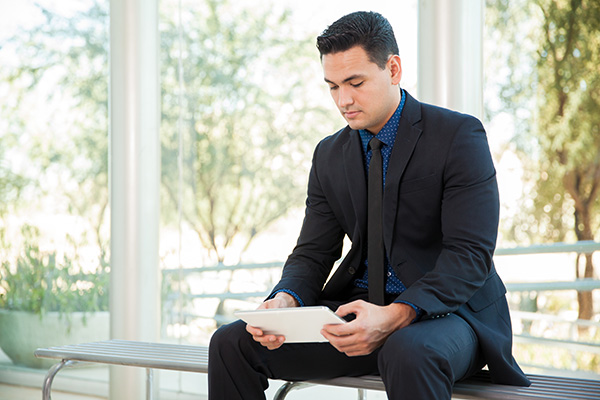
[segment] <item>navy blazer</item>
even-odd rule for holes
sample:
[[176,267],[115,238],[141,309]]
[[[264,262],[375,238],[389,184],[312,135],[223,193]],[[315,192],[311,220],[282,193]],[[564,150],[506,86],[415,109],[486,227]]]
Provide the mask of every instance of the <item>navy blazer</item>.
[[[421,308],[425,319],[444,317],[450,313],[457,313],[472,326],[478,337],[494,382],[517,385],[529,385],[528,381],[512,356],[512,332],[503,282],[496,273],[492,259],[496,243],[499,215],[499,199],[495,172],[484,128],[477,118],[418,102],[406,92],[406,99],[388,168],[383,203],[384,242],[388,258],[397,275],[407,288],[397,299],[409,302]],[[272,293],[282,289],[293,290],[307,306],[316,304],[321,300],[343,300],[343,293],[361,273],[362,256],[367,230],[367,187],[361,145],[358,131],[346,128],[322,140],[316,148],[309,178],[305,217],[297,245],[284,266],[282,277]],[[333,271],[334,264],[342,255],[342,245],[345,235],[350,238],[352,245],[339,266]]]

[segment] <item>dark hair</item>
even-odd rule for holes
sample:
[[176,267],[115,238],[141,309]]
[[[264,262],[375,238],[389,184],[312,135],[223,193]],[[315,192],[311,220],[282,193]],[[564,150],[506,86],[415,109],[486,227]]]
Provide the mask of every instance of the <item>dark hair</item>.
[[393,30],[388,20],[380,14],[375,12],[354,12],[339,19],[329,26],[321,35],[317,37],[317,47],[320,53],[321,59],[325,55],[348,50],[353,47],[360,46],[365,50],[371,61],[383,69],[388,61],[390,55],[399,55],[398,47]]

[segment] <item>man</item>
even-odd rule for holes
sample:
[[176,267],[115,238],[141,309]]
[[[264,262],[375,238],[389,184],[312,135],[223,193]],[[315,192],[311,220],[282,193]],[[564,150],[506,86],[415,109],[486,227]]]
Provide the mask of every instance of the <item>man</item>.
[[[285,338],[266,334],[239,321],[219,329],[211,340],[209,359],[209,399],[263,399],[268,379],[300,380],[380,373],[390,399],[450,399],[454,382],[474,374],[487,364],[494,382],[517,385],[530,384],[511,355],[512,337],[504,285],[495,271],[492,260],[497,233],[499,204],[495,172],[483,127],[476,118],[420,103],[399,87],[402,71],[398,49],[390,23],[378,13],[357,12],[340,18],[317,39],[325,80],[336,104],[349,126],[320,142],[315,151],[309,179],[305,218],[296,248],[285,263],[281,280],[260,308],[292,307],[325,304],[352,322],[340,325],[326,325],[322,332],[330,343],[285,344]],[[351,249],[328,281],[334,262],[341,257],[342,241],[346,234],[352,241]],[[383,184],[383,193],[372,195]]]

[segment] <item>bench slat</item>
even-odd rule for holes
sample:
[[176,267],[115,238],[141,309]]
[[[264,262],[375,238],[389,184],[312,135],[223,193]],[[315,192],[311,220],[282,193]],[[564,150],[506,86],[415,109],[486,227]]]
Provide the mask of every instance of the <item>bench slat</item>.
[[141,367],[148,368],[165,369],[204,373],[208,372],[208,351],[206,347],[181,345],[176,345],[116,340],[54,347],[46,349],[37,349],[35,353],[36,357],[73,360],[78,361]]
[[510,386],[502,387],[487,385],[475,385],[473,386],[455,386],[453,393],[461,397],[479,399],[490,399],[498,400],[510,398],[511,399],[560,399],[564,400],[571,399],[598,399],[599,394],[587,393],[578,390],[568,391],[556,387],[545,390],[540,390],[533,387],[527,388],[515,388]]
[[[527,388],[514,386],[492,384],[484,370],[481,374],[472,379],[456,383],[453,390],[454,395],[467,399],[504,400],[508,398],[518,400],[523,400],[535,398],[540,399],[561,399],[565,400],[572,399],[600,399],[600,381],[588,381],[582,380],[582,387],[577,384],[577,380],[570,378],[565,378],[555,377],[543,377],[539,379],[534,375],[527,376],[532,380],[532,386]],[[308,383],[372,390],[385,390],[383,383],[378,376],[367,376],[365,377],[343,377],[326,380],[312,380]]]
[[512,399],[529,399],[533,398],[556,399],[600,399],[600,381],[582,380],[570,378],[544,376],[540,375],[527,375],[532,383],[531,387],[523,387],[492,384],[488,371],[482,371],[465,381],[456,383],[454,387],[454,393],[460,395],[470,395],[474,398],[491,399],[505,399],[508,395]]
[[[119,340],[105,341],[39,349],[34,352],[37,357],[141,367],[153,369],[164,369],[204,373],[208,372],[208,351],[207,347]],[[600,381],[562,377],[553,377],[541,375],[527,375],[533,384],[529,388],[492,384],[488,371],[482,371],[467,380],[456,383],[453,390],[454,395],[467,399],[505,400],[552,399],[571,400],[600,399]],[[386,390],[379,376],[364,376],[362,377],[343,377],[326,380],[312,380],[307,383],[371,390]]]
[[128,356],[133,357],[146,356],[159,359],[172,359],[174,360],[187,359],[193,360],[199,357],[207,358],[207,350],[203,347],[185,346],[185,348],[171,345],[162,349],[151,343],[137,343],[133,344],[121,343],[114,343],[111,341],[76,345],[64,346],[46,349],[38,349],[35,354],[40,357],[53,358],[59,358],[63,355],[73,356],[90,357],[90,361],[94,361],[94,357],[98,355]]

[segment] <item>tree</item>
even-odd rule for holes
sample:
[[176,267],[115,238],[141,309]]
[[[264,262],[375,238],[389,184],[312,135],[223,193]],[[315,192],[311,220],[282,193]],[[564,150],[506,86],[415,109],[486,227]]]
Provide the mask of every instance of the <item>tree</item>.
[[[203,246],[211,251],[216,261],[223,263],[227,249],[236,244],[244,251],[259,232],[304,200],[305,177],[310,153],[318,137],[335,129],[323,107],[324,95],[304,83],[319,75],[314,45],[304,38],[296,37],[288,11],[250,6],[225,0],[204,0],[182,8],[183,24],[179,24],[176,6],[167,1],[161,2],[160,29],[161,33],[162,159],[163,221],[170,225],[179,211],[197,234]],[[18,100],[0,111],[4,117],[15,121],[15,134],[28,136],[26,154],[31,161],[30,172],[39,193],[62,197],[64,211],[86,219],[101,249],[108,241],[106,225],[108,220],[108,1],[89,0],[67,17],[38,4],[43,20],[32,28],[16,33],[2,48],[3,52],[14,49],[20,65],[0,67],[0,75]],[[48,122],[41,127],[31,123],[36,117],[36,107],[27,107],[33,103],[48,111]],[[47,176],[59,176],[60,180],[49,188]],[[30,196],[32,201],[42,196]]]
[[[526,236],[534,240],[557,241],[573,235],[578,240],[596,240],[600,227],[600,68],[600,3],[596,1],[576,0],[533,0],[529,2],[490,1],[490,6],[497,11],[491,15],[492,25],[501,38],[512,44],[513,55],[507,60],[511,70],[517,71],[512,79],[502,87],[502,98],[505,109],[516,111],[531,107],[536,111],[526,116],[531,128],[518,130],[518,144],[532,184],[528,212],[517,219],[511,228],[515,236]],[[579,292],[578,297],[580,319],[592,319],[593,311],[592,292]],[[577,257],[576,274],[577,278],[592,278],[595,274],[592,254],[584,254],[582,268]],[[534,21],[534,23],[517,26],[509,16],[517,16],[516,21]],[[529,57],[534,63],[523,66],[523,60]],[[534,49],[534,53],[524,54],[523,48]]]
[[[16,205],[20,197],[22,188],[27,185],[27,180],[22,176],[11,169],[5,153],[7,148],[13,147],[16,140],[15,136],[5,133],[0,135],[0,222],[8,211],[12,211],[11,209]],[[2,228],[0,224],[0,233]]]
[[[309,40],[293,38],[288,11],[278,13],[227,1],[207,0],[200,6],[186,7],[183,17],[186,22],[179,32],[176,18],[165,18],[166,24],[161,30],[162,51],[167,58],[163,64],[162,164],[163,188],[172,202],[167,205],[172,216],[179,207],[186,222],[193,228],[205,248],[210,249],[219,263],[224,261],[227,251],[237,239],[239,248],[246,249],[255,236],[293,207],[301,204],[304,199],[304,181],[310,152],[318,136],[334,130],[321,106],[322,95],[315,98],[306,82],[314,81],[316,54],[313,44]],[[178,58],[181,54],[183,61],[179,70]],[[181,172],[184,185],[176,179]],[[182,165],[177,165],[178,156]]]
[[[573,229],[578,240],[593,240],[599,226],[600,194],[600,69],[600,4],[595,1],[582,1],[558,2],[541,0],[537,3],[544,17],[543,32],[544,40],[540,49],[538,65],[540,86],[545,91],[540,94],[539,114],[538,133],[545,158],[548,178],[540,180],[541,191],[551,185],[550,176],[560,181],[573,206]],[[579,302],[579,318],[591,319],[593,315],[592,292],[580,292],[578,296]],[[592,254],[585,254],[583,274],[577,269],[576,277],[591,278],[595,275]],[[564,204],[565,195],[560,199],[555,195],[544,207],[558,207]]]
[[94,242],[98,244],[102,258],[109,239],[101,231],[106,222],[106,212],[109,200],[108,195],[108,2],[89,2],[84,10],[75,11],[68,18],[36,3],[41,19],[39,24],[19,31],[0,46],[7,60],[17,60],[17,64],[5,63],[0,70],[2,81],[16,101],[6,102],[1,110],[3,118],[10,122],[1,134],[21,137],[20,142],[9,148],[13,152],[21,152],[20,157],[28,159],[27,169],[29,194],[26,200],[30,211],[41,206],[43,197],[51,196],[56,206],[55,212],[63,212],[78,216],[88,222]]

